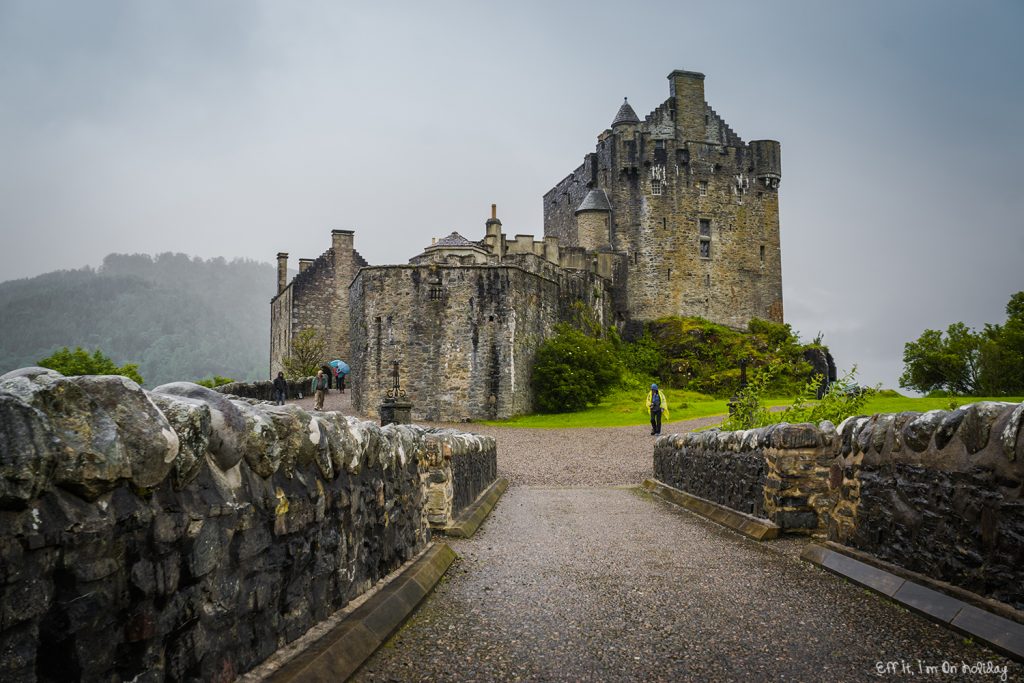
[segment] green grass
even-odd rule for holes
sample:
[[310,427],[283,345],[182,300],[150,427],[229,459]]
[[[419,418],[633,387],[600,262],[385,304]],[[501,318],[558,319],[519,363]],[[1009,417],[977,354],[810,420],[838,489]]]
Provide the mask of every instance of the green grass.
[[1024,397],[952,397],[916,398],[903,396],[891,391],[884,391],[869,399],[864,410],[864,414],[887,413],[896,413],[906,411],[924,412],[937,409],[947,410],[951,408],[951,402],[955,402],[956,406],[962,406],[981,401],[997,401],[1017,403],[1024,401]]
[[[583,411],[573,413],[525,415],[502,421],[482,421],[483,424],[512,427],[536,428],[616,427],[649,424],[649,419],[645,405],[646,391],[627,392],[621,390],[613,393],[598,405]],[[961,406],[984,400],[1015,402],[1024,402],[1024,397],[959,397],[915,398],[902,396],[893,391],[885,391],[869,400],[864,410],[865,414],[911,411],[923,412],[935,409],[949,409],[951,400]],[[699,393],[674,390],[665,390],[668,401],[670,419],[665,420],[665,424],[701,417],[727,415],[727,399],[718,399]],[[786,406],[792,401],[792,397],[768,399],[768,406]]]
[[[645,405],[646,391],[641,390],[632,392],[622,391],[614,392],[597,406],[573,413],[524,415],[502,421],[484,421],[483,424],[528,428],[615,427],[649,424],[649,417]],[[663,420],[665,424],[694,418],[728,414],[727,399],[718,399],[699,393],[665,389],[669,410],[669,419]],[[790,399],[769,399],[769,405],[787,405]]]

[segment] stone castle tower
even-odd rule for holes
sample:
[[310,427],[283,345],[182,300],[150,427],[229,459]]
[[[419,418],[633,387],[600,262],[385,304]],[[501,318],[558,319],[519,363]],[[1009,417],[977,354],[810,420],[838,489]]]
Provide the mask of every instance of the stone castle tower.
[[768,140],[744,142],[704,100],[704,74],[678,70],[669,74],[670,97],[641,121],[627,101],[621,105],[609,128],[599,135],[595,151],[586,155],[584,163],[544,195],[544,235],[557,237],[560,244],[622,255],[624,268],[616,279],[615,319],[620,326],[634,332],[642,321],[671,315],[698,316],[733,327],[745,327],[751,317],[783,322],[778,190],[781,173],[779,142]]

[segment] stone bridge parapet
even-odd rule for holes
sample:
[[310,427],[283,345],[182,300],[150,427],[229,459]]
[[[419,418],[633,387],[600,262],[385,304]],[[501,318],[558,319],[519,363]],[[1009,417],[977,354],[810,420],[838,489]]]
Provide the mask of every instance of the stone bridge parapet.
[[911,412],[852,417],[835,428],[831,423],[781,424],[747,431],[723,432],[717,430],[661,436],[654,451],[654,477],[668,485],[744,513],[772,521],[785,531],[810,532],[908,569],[1024,610],[1024,404],[981,402],[948,411]]
[[384,427],[335,413],[318,413],[229,396],[189,383],[169,384],[147,392],[126,378],[115,376],[66,377],[43,368],[26,368],[0,377],[0,680],[234,680],[415,556],[430,540],[421,465],[428,442],[453,452],[463,449],[494,452],[492,439],[453,432],[440,434],[410,424]]

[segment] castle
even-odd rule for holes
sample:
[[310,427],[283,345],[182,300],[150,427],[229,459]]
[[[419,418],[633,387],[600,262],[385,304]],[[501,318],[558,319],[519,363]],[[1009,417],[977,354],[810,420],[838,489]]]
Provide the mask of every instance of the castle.
[[353,231],[333,230],[331,248],[315,260],[300,259],[298,276],[287,282],[287,253],[278,253],[278,295],[272,300],[271,374],[281,369],[297,332],[310,327],[324,333],[331,357],[344,358],[353,367],[352,398],[355,410],[370,414],[391,384],[391,362],[401,361],[403,385],[413,402],[415,419],[450,421],[503,418],[531,411],[530,371],[536,349],[558,323],[572,321],[582,305],[603,325],[615,324],[627,338],[639,333],[644,322],[671,315],[700,316],[738,329],[754,318],[783,321],[778,189],[781,172],[779,143],[771,140],[744,142],[704,100],[704,74],[675,70],[669,75],[670,97],[641,121],[625,101],[582,164],[544,195],[544,237],[503,234],[494,206],[482,240],[474,241],[455,233],[434,242],[406,265],[369,266],[354,248]]

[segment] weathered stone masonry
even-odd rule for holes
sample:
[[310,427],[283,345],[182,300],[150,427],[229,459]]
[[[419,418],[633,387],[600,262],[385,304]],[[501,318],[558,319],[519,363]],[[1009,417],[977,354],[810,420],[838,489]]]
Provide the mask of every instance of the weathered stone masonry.
[[[469,470],[493,468],[494,439],[394,425],[383,428],[334,413],[309,413],[293,405],[282,407],[228,396],[188,383],[166,385],[148,393],[123,377],[65,377],[39,367],[0,376],[0,680],[233,680],[414,556],[431,538],[424,506],[427,441],[457,457],[466,449],[477,453]],[[456,473],[451,479],[454,497],[473,495],[480,476]]]
[[[752,318],[783,321],[778,189],[781,173],[780,144],[772,140],[743,141],[704,100],[704,74],[676,70],[669,75],[670,97],[641,121],[628,103],[623,104],[608,130],[599,135],[596,150],[586,156],[583,163],[544,195],[544,232],[567,246],[584,246],[624,254],[628,272],[616,316],[630,330],[633,323],[668,316],[698,316],[740,329]],[[604,224],[593,222],[602,208]]]
[[291,282],[287,281],[287,253],[278,253],[278,293],[271,302],[271,343],[270,376],[275,377],[279,371],[284,370],[283,361],[290,354],[294,338],[304,329],[312,329],[321,333],[327,343],[328,359],[349,357],[349,332],[348,287],[359,268],[368,264],[354,248],[354,232],[349,230],[332,230],[332,247],[315,259],[300,259],[300,271]]
[[982,402],[950,411],[911,412],[851,418],[835,429],[830,423],[774,426],[745,432],[707,432],[661,437],[655,448],[655,476],[665,483],[738,510],[770,519],[786,530],[808,530],[908,569],[1024,610],[1024,404]]
[[456,233],[436,241],[409,262],[418,269],[396,266],[368,268],[352,247],[352,232],[334,231],[332,249],[315,261],[300,260],[300,275],[287,284],[287,254],[279,254],[278,295],[272,303],[272,370],[279,368],[297,334],[308,327],[324,331],[331,343],[331,353],[352,364],[353,407],[363,415],[371,415],[391,383],[390,362],[399,360],[417,419],[446,420],[506,418],[532,409],[528,383],[534,348],[550,334],[554,324],[574,319],[573,306],[588,308],[601,325],[615,325],[629,338],[639,332],[643,322],[671,315],[700,316],[741,329],[753,318],[783,320],[778,191],[781,174],[780,143],[768,139],[744,143],[704,100],[703,74],[677,70],[669,75],[671,96],[642,122],[625,103],[583,164],[544,196],[544,238],[523,234],[507,237],[493,209],[483,240],[469,240]]

